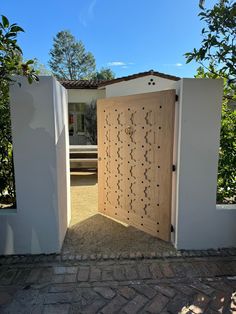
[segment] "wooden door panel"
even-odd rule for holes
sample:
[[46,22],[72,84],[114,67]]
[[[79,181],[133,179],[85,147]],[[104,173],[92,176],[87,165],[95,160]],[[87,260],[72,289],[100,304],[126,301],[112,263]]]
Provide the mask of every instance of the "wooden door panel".
[[136,227],[148,233],[168,241],[170,240],[171,187],[174,119],[175,90],[168,90],[159,92],[128,96],[104,99],[98,101],[97,109],[98,117],[98,145],[99,167],[98,171],[99,199],[99,211],[107,215]]

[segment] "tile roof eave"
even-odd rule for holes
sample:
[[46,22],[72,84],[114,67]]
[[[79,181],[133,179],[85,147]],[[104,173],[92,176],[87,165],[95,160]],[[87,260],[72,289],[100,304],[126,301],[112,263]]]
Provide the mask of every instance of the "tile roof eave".
[[102,81],[99,85],[99,87],[105,86],[121,82],[139,78],[151,75],[158,77],[167,79],[175,81],[177,81],[181,79],[180,77],[175,76],[159,72],[151,70],[150,71],[144,72],[139,73],[123,77],[122,77],[107,81]]
[[151,70],[150,71],[142,72],[135,74],[131,75],[104,81],[92,80],[61,80],[60,83],[67,89],[102,89],[109,85],[121,82],[129,81],[130,80],[139,78],[152,75],[158,77],[171,80],[176,81],[180,80],[182,78],[171,75]]

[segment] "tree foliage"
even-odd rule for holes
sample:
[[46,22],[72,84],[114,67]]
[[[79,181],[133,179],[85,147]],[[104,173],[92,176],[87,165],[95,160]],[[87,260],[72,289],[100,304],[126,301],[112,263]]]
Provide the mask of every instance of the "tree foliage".
[[[227,79],[225,77],[224,82],[224,100],[222,106],[221,128],[220,135],[220,148],[219,152],[218,175],[217,202],[220,203],[236,203],[236,138],[236,112],[235,108],[230,105],[235,101],[236,101],[235,88],[234,84],[229,84]],[[216,79],[221,77],[214,68],[210,65],[211,72],[205,72],[203,67],[199,67],[196,77],[199,78],[211,78]]]
[[34,58],[34,67],[35,71],[37,74],[38,75],[48,76],[52,75],[52,73],[44,64],[40,63],[40,61],[36,58]]
[[91,52],[87,52],[82,41],[77,41],[73,35],[68,31],[60,31],[53,40],[53,47],[50,51],[51,58],[49,62],[52,72],[58,79],[74,80],[83,79],[88,79],[92,78],[95,71],[96,64],[95,63],[95,59]]
[[[202,10],[203,8],[204,10],[205,0],[199,0],[199,6]],[[225,0],[220,0],[218,1],[222,4],[224,1]]]
[[227,0],[220,0],[214,5],[212,9],[204,9],[204,0],[200,0],[199,4],[201,9],[199,14],[200,18],[206,25],[201,32],[203,38],[201,43],[201,47],[185,54],[188,63],[194,60],[201,64],[196,77],[203,78],[223,78],[224,82],[224,94],[222,108],[222,113],[220,139],[220,145],[218,171],[217,203],[236,203],[236,115],[235,108],[232,108],[231,103],[235,103],[236,99],[236,47],[235,43],[236,37],[236,5],[235,1]]
[[9,20],[4,16],[2,15],[0,25],[0,203],[10,202],[15,203],[14,171],[13,164],[13,154],[12,149],[11,128],[10,114],[9,101],[9,84],[15,80],[14,75],[22,75],[27,77],[30,84],[33,80],[38,80],[37,76],[32,66],[35,61],[30,60],[23,62],[23,53],[17,42],[17,38],[18,34],[24,31],[21,27],[16,24],[10,24]]
[[89,141],[92,145],[97,145],[97,114],[96,105],[96,101],[92,101],[90,104],[86,105],[85,116],[85,123],[86,135]]
[[115,78],[115,74],[114,73],[111,69],[107,68],[101,68],[101,70],[96,72],[94,76],[93,75],[93,79],[95,79],[101,81],[107,80],[111,80]]
[[236,2],[231,0],[221,0],[214,5],[212,9],[206,9],[202,6],[204,1],[200,1],[200,5],[202,9],[199,15],[201,20],[205,22],[205,26],[202,30],[201,33],[203,37],[200,48],[194,48],[193,51],[185,54],[188,63],[194,60],[207,67],[208,71],[213,70],[206,66],[210,64],[217,70],[217,74],[221,77],[227,78],[230,83],[232,82],[236,83]]
[[[14,174],[12,150],[12,145],[10,115],[8,95],[4,100],[1,96],[0,105],[0,204],[9,203],[15,203],[15,195]],[[0,93],[8,94],[8,87],[4,85],[4,92],[2,89]]]
[[219,157],[218,174],[218,180],[217,199],[218,203],[231,203],[235,204],[236,202],[236,148],[236,111],[231,109],[227,103],[223,103],[222,112],[221,128],[220,145]]
[[31,65],[34,64],[34,60],[30,60],[23,62],[23,54],[21,49],[17,43],[17,35],[21,32],[25,32],[22,28],[16,24],[10,24],[6,16],[1,16],[2,20],[0,23],[0,84],[3,85],[12,81],[12,75],[23,75],[27,77],[29,82],[31,83],[35,80],[38,80],[37,76],[34,70]]

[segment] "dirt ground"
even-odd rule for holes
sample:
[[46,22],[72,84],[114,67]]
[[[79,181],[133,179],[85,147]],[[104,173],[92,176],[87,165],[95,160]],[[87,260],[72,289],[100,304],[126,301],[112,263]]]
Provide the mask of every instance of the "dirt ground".
[[170,244],[156,238],[134,228],[110,219],[98,213],[97,208],[98,189],[96,173],[72,173],[71,178],[71,192],[72,218],[70,227],[68,230],[64,243],[62,251],[63,254],[85,254],[89,255],[94,254],[106,254],[135,253],[140,252],[144,254],[149,254],[152,252],[158,252],[156,253],[175,251],[174,247]]

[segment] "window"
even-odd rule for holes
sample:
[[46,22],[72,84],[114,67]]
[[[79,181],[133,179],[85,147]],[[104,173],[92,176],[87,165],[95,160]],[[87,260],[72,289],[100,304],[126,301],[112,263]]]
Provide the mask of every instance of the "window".
[[80,134],[84,134],[85,132],[85,110],[86,104],[84,103],[69,103],[69,134],[70,136],[74,136]]

